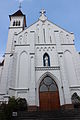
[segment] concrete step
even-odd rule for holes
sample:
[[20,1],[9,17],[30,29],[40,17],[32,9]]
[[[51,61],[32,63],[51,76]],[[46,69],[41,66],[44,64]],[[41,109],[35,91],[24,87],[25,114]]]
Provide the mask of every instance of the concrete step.
[[18,116],[12,119],[15,120],[80,120],[80,110],[56,110],[58,111],[44,112],[18,112]]

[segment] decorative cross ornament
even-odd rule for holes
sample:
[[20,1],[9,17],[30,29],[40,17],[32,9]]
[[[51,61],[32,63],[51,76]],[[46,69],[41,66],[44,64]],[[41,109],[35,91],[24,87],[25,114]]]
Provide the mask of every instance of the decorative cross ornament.
[[45,14],[46,12],[43,8],[40,12],[40,14],[41,14],[39,19],[43,22],[44,22],[48,19],[47,18]]
[[21,11],[21,2],[19,2],[19,8]]
[[47,12],[43,9],[40,11],[41,15],[43,15]]

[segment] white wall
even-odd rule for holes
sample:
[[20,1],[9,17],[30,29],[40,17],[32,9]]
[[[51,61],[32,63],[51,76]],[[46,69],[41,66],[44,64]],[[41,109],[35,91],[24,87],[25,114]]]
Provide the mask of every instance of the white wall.
[[[79,79],[80,77],[79,72],[80,68],[78,67],[79,57],[73,57],[78,55],[75,49],[74,42],[74,35],[47,20],[46,19],[44,23],[42,19],[39,20],[28,28],[24,30],[21,28],[16,27],[16,29],[12,27],[14,19],[15,20],[20,20],[21,22],[21,27],[23,23],[23,17],[13,17],[11,20],[9,32],[5,59],[4,68],[1,81],[1,86],[2,86],[0,91],[4,89],[4,93],[6,94],[9,86],[9,92],[10,96],[14,95],[17,97],[25,97],[27,100],[29,105],[35,105],[39,106],[39,85],[42,79],[41,79],[43,75],[48,74],[54,79],[57,84],[59,90],[60,104],[62,105],[71,103],[71,96],[73,92],[72,88],[77,86],[78,90],[80,85]],[[50,67],[44,67],[43,62],[43,55],[47,52],[50,57]],[[11,53],[13,53],[13,57],[10,57]],[[14,35],[16,31],[17,35]],[[78,74],[75,73],[78,71]],[[75,88],[74,91],[76,91]]]

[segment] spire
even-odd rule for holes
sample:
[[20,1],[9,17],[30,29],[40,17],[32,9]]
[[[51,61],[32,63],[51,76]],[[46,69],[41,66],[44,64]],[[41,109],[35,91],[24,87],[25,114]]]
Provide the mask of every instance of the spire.
[[47,18],[45,14],[47,12],[43,9],[41,9],[40,14],[41,14],[39,19],[43,22],[44,22],[48,19]]

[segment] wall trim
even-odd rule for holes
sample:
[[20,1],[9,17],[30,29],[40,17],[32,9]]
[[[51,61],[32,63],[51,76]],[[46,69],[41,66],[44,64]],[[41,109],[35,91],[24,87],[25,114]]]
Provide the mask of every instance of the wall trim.
[[50,70],[60,70],[60,66],[56,66],[52,67],[35,67],[36,72],[37,71],[41,71]]

